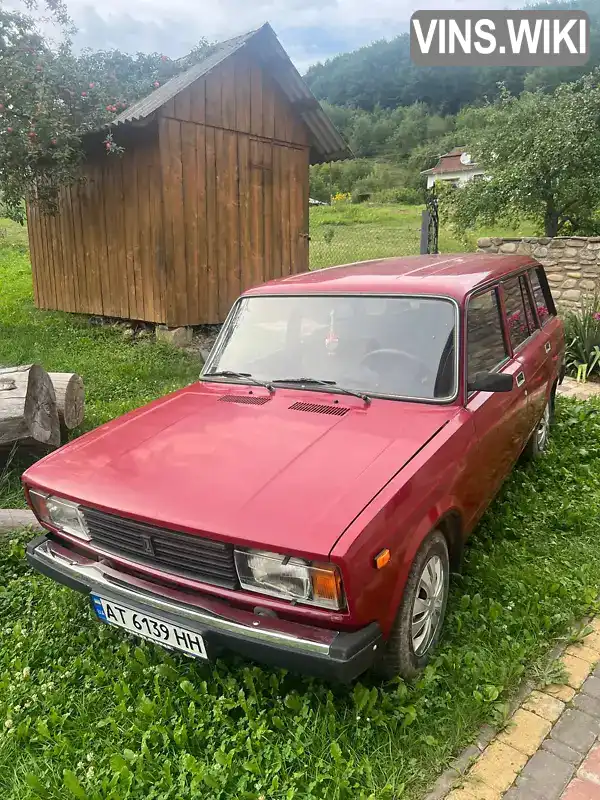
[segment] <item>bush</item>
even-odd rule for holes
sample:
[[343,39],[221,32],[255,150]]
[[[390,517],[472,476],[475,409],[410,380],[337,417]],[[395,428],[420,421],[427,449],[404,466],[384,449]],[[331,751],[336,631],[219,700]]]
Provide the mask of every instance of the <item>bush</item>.
[[357,181],[369,175],[373,169],[373,162],[365,159],[355,159],[351,160],[314,165],[310,167],[310,197],[325,202],[330,202],[332,196],[340,193],[344,194],[352,192]]
[[367,177],[357,181],[352,190],[352,203],[356,204],[368,201],[370,200],[372,195],[375,193],[374,182],[372,177]]
[[420,192],[415,189],[402,187],[379,190],[371,195],[371,201],[380,204],[393,204],[418,205],[423,203],[423,198]]
[[567,312],[564,318],[566,349],[566,366],[568,373],[585,380],[592,374],[600,374],[600,298],[597,294],[592,297],[584,299],[579,310]]

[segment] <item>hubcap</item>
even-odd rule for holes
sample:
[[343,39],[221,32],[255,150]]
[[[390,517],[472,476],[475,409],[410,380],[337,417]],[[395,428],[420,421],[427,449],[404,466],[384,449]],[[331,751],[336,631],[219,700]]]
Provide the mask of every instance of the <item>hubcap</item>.
[[548,440],[550,425],[550,404],[547,404],[545,408],[544,413],[537,429],[536,434],[538,449],[541,451],[545,449]]
[[412,644],[415,655],[419,656],[425,653],[431,645],[439,629],[446,592],[446,576],[441,558],[436,555],[426,562],[419,580],[417,591],[413,606],[412,617]]

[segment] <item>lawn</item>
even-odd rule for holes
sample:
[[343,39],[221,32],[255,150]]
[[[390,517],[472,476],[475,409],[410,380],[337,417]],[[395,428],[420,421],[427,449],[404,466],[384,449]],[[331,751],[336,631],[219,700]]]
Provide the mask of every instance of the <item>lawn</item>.
[[[464,572],[453,581],[445,636],[438,654],[421,678],[410,685],[398,680],[383,684],[370,676],[349,689],[224,657],[212,665],[192,661],[125,636],[94,621],[87,599],[30,572],[24,560],[25,533],[0,539],[0,797],[4,800],[126,800],[372,800],[415,799],[485,721],[503,722],[508,698],[527,674],[544,683],[557,675],[546,661],[550,646],[569,631],[574,621],[594,607],[600,581],[600,542],[596,528],[600,504],[600,405],[562,402],[548,457],[534,466],[519,466],[489,511],[467,549]],[[0,250],[0,363],[39,361],[52,370],[74,369],[83,373],[88,390],[87,428],[193,379],[199,368],[194,359],[164,346],[126,341],[118,328],[91,326],[84,318],[36,311],[32,306],[27,258],[17,242]],[[4,488],[16,490],[16,472]]]
[[[347,202],[331,206],[312,207],[310,211],[310,267],[315,268],[375,258],[419,254],[422,206],[379,205],[371,204],[352,205]],[[447,228],[440,227],[439,248],[442,253],[452,253],[476,250],[476,239],[483,236],[531,236],[535,234],[533,225],[526,223],[518,229],[482,229],[459,237]]]

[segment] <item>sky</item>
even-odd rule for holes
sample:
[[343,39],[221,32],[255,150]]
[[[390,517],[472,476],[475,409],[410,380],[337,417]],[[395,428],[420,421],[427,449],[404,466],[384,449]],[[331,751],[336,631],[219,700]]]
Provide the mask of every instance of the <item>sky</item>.
[[365,45],[382,38],[391,38],[408,30],[410,18],[414,11],[426,9],[482,10],[520,8],[525,4],[522,0],[102,0],[101,4],[83,0],[66,0],[69,11],[79,30],[75,44],[100,49],[117,48],[128,52],[157,51],[173,57],[184,55],[203,35],[210,41],[221,40],[260,26],[263,22],[270,22],[293,61],[301,72],[314,63]]

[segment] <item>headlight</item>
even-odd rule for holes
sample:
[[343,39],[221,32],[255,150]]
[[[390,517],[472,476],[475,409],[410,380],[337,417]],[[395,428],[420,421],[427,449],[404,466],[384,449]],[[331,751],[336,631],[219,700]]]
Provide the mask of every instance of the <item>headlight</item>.
[[86,540],[90,540],[90,534],[85,520],[78,504],[68,500],[43,493],[36,490],[29,490],[29,496],[35,512],[40,520],[49,524],[60,530]]
[[235,549],[235,562],[241,586],[248,590],[306,604],[337,610],[345,607],[340,573],[336,566],[329,564],[318,564],[301,559],[263,551],[251,550],[247,551]]

